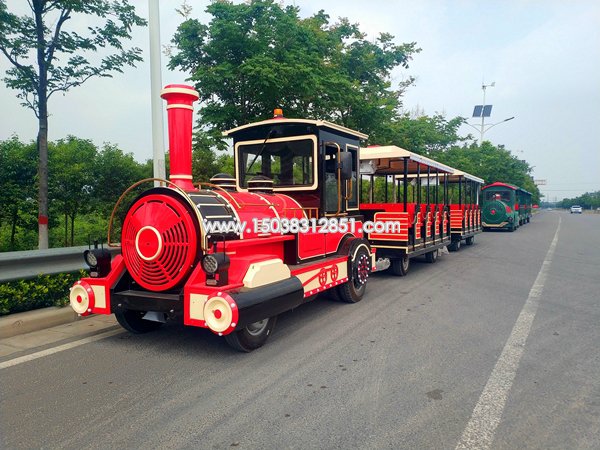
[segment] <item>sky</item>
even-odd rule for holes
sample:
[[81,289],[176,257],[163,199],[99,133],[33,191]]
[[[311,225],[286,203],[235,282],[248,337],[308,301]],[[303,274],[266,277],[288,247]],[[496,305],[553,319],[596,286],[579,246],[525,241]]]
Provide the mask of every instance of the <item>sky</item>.
[[[394,84],[413,76],[417,81],[404,93],[403,104],[406,111],[421,110],[426,114],[444,113],[449,119],[457,116],[470,117],[474,105],[482,103],[482,84],[496,84],[486,89],[486,104],[493,104],[492,116],[485,124],[498,124],[485,133],[485,139],[497,145],[501,144],[534,167],[533,175],[536,180],[547,180],[539,189],[551,201],[575,197],[585,192],[600,191],[600,3],[596,0],[486,0],[409,0],[405,1],[361,0],[286,0],[282,3],[298,5],[302,18],[324,9],[334,21],[345,16],[373,39],[381,32],[392,33],[397,43],[416,42],[422,51],[415,55],[408,69],[396,69],[392,75]],[[93,79],[61,96],[53,96],[50,101],[49,138],[54,140],[71,135],[90,139],[100,146],[104,142],[115,143],[141,161],[152,157],[150,97],[150,85],[148,28],[136,29],[131,44],[143,49],[145,61],[112,78]],[[13,91],[0,82],[0,141],[15,134],[24,140],[35,139],[37,131],[36,119],[31,111],[21,106]],[[162,45],[168,44],[182,19],[175,11],[181,4],[180,0],[161,0],[160,12]],[[162,55],[162,84],[185,82],[189,74],[168,70],[167,57]],[[188,0],[193,9],[192,16],[206,23],[210,18],[204,11],[209,2]],[[147,0],[131,0],[139,15],[148,18]],[[7,0],[10,11],[26,12],[27,3],[21,0]],[[479,138],[479,131],[465,125],[459,131]],[[9,63],[0,54],[0,76],[9,68]],[[71,26],[77,29],[86,23],[83,19],[73,18]],[[516,117],[507,123],[499,123],[510,117]],[[481,123],[470,118],[472,124]]]

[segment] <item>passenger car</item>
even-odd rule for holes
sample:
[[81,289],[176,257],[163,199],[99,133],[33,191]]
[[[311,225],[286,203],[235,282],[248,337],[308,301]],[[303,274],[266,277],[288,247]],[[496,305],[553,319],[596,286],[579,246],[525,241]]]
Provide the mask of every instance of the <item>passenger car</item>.
[[576,213],[581,214],[582,212],[582,207],[578,205],[573,205],[572,207],[571,205],[570,212],[571,214]]

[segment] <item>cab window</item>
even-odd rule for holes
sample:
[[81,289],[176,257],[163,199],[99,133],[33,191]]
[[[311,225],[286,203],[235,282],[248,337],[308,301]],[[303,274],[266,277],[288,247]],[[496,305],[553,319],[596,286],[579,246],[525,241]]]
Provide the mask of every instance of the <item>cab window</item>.
[[241,187],[247,187],[248,180],[256,175],[263,175],[272,179],[275,187],[308,186],[312,186],[314,182],[314,144],[312,139],[302,139],[300,140],[246,144],[240,144],[237,149],[237,159],[239,167],[239,182]]

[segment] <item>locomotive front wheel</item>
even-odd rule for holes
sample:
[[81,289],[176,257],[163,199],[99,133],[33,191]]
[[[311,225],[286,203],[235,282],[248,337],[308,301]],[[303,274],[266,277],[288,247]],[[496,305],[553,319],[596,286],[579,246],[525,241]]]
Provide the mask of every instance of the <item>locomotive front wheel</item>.
[[410,259],[407,254],[401,258],[397,258],[391,259],[391,263],[389,269],[393,275],[398,276],[404,276],[408,273],[410,265]]
[[354,255],[353,259],[349,261],[348,280],[347,282],[337,287],[337,293],[341,301],[349,303],[357,303],[362,299],[366,290],[366,283],[371,271],[371,257],[369,249],[364,240],[357,240],[351,245],[349,253],[350,258]]
[[276,323],[277,316],[269,318],[252,323],[241,329],[224,336],[227,343],[233,348],[242,352],[250,352],[264,345],[271,333],[272,333]]
[[426,253],[425,258],[426,256],[426,262],[429,263],[435,263],[439,255],[439,251],[437,248],[436,250]]
[[447,247],[450,252],[455,252],[460,250],[461,244],[461,239],[454,241]]
[[143,311],[125,310],[115,311],[115,316],[119,324],[125,329],[136,334],[141,334],[156,330],[162,325],[162,322],[150,321],[142,318],[147,313]]
[[474,242],[474,236],[470,236],[472,237],[468,237],[465,242],[468,246],[472,245]]

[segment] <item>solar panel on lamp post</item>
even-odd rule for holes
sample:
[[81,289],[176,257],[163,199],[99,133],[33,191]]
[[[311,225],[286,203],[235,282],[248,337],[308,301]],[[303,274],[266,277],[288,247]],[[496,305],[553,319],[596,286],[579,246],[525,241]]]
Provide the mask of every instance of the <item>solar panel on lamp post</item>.
[[487,85],[484,83],[482,84],[483,96],[483,100],[482,105],[475,105],[473,112],[472,117],[477,118],[481,117],[481,122],[480,126],[476,126],[465,121],[465,123],[480,132],[480,137],[479,144],[481,147],[485,132],[497,125],[508,121],[514,119],[514,116],[506,119],[500,122],[489,125],[486,128],[485,121],[485,117],[490,117],[491,115],[492,105],[486,105],[485,97],[486,95],[486,89],[489,87],[495,87],[495,82],[491,82],[493,83]]

